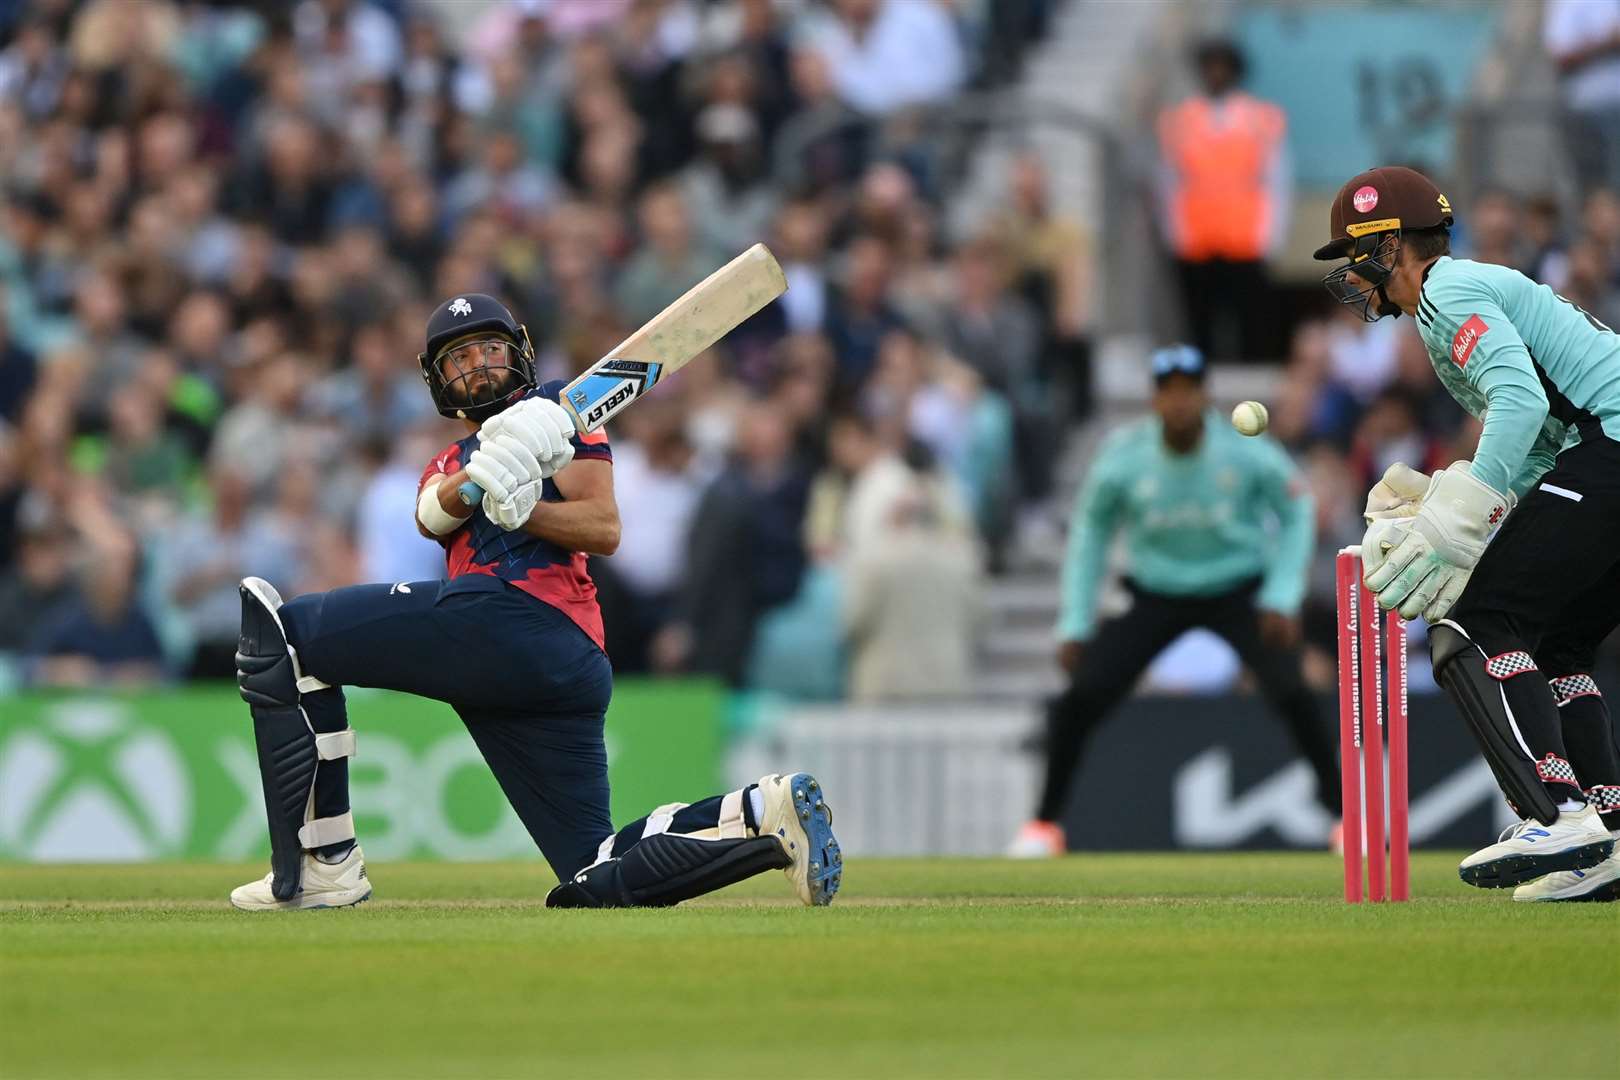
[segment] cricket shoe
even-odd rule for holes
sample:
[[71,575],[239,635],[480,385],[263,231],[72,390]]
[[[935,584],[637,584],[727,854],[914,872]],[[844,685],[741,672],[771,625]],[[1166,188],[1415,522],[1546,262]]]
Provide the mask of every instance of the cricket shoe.
[[1464,882],[1482,888],[1509,888],[1553,873],[1588,869],[1608,858],[1614,849],[1615,841],[1603,826],[1596,809],[1588,805],[1575,810],[1562,812],[1553,824],[1545,826],[1532,818],[1508,829],[1500,841],[1467,857],[1459,866],[1459,875]]
[[340,862],[326,864],[306,851],[302,860],[300,892],[287,901],[276,900],[272,891],[273,873],[232,890],[230,901],[238,909],[251,911],[332,908],[356,905],[370,898],[372,887],[367,877],[360,846],[356,844]]
[[1021,859],[1037,859],[1063,856],[1066,852],[1066,838],[1063,828],[1054,822],[1031,820],[1023,825],[1006,852],[1007,857]]
[[1558,872],[1520,886],[1513,892],[1514,901],[1541,902],[1612,902],[1620,900],[1620,845],[1616,851],[1603,861],[1590,868]]
[[774,774],[761,778],[758,784],[764,802],[764,814],[759,829],[760,834],[775,836],[793,862],[783,869],[801,901],[806,905],[823,906],[830,904],[841,885],[842,855],[831,827],[832,815],[817,780],[807,772],[788,775]]

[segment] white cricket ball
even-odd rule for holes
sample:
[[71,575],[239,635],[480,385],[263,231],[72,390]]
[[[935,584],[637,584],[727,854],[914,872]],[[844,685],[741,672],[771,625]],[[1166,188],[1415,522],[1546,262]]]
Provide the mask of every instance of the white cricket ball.
[[1239,403],[1232,412],[1232,422],[1235,429],[1245,436],[1257,436],[1266,430],[1269,418],[1265,406],[1259,402],[1250,400]]

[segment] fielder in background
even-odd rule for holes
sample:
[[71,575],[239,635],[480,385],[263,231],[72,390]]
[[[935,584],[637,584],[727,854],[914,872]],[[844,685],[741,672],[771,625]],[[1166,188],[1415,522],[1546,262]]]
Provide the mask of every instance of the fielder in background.
[[1331,208],[1331,238],[1315,258],[1348,260],[1323,279],[1331,294],[1367,319],[1412,314],[1438,377],[1457,402],[1485,423],[1475,456],[1428,476],[1394,465],[1369,496],[1362,554],[1365,579],[1382,606],[1427,619],[1434,676],[1469,724],[1508,801],[1524,821],[1498,842],[1467,857],[1458,869],[1463,880],[1480,887],[1516,887],[1519,900],[1613,900],[1620,896],[1620,862],[1612,854],[1620,825],[1620,753],[1592,671],[1597,647],[1620,621],[1620,337],[1581,308],[1513,269],[1449,257],[1450,202],[1430,180],[1408,168],[1380,167],[1345,183]]
[[[357,741],[347,722],[342,686],[381,687],[445,701],[457,710],[506,796],[560,880],[545,901],[551,907],[667,906],[771,869],[783,869],[804,904],[828,904],[840,885],[841,858],[818,783],[806,774],[766,776],[756,785],[691,804],[668,804],[615,832],[610,819],[604,721],[613,685],[599,610],[584,553],[611,554],[619,542],[619,522],[607,440],[601,432],[581,436],[556,398],[561,382],[535,385],[534,354],[527,332],[496,299],[469,293],[442,303],[428,322],[422,373],[440,413],[463,421],[468,432],[429,463],[420,487],[416,527],[445,546],[449,580],[358,586],[283,601],[262,578],[245,579],[237,678],[254,720],[271,839],[273,872],[232,892],[231,903],[248,911],[347,906],[372,894],[349,808],[347,764]],[[480,505],[466,507],[456,492],[469,479],[484,490]]]
[[[1186,345],[1159,350],[1152,358],[1154,415],[1117,430],[1106,439],[1087,475],[1073,514],[1062,581],[1059,661],[1071,678],[1070,687],[1048,705],[1046,775],[1036,814],[1015,839],[1010,855],[1032,857],[1060,854],[1067,848],[1061,821],[1087,739],[1129,692],[1156,655],[1188,629],[1204,626],[1227,640],[1255,677],[1316,773],[1318,800],[1336,818],[1339,804],[1339,782],[1331,734],[1302,676],[1298,619],[1314,532],[1314,504],[1287,455],[1272,438],[1240,436],[1208,403],[1203,354]],[[1134,601],[1127,613],[1097,625],[1095,612],[1111,543],[1122,530],[1127,544],[1126,586]]]

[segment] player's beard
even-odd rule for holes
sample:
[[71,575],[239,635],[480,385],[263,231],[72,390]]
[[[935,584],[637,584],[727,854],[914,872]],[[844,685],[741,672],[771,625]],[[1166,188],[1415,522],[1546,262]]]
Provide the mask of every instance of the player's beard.
[[521,378],[517,370],[509,366],[500,365],[493,367],[478,367],[454,378],[447,385],[448,395],[454,404],[463,407],[472,407],[500,401],[518,387]]

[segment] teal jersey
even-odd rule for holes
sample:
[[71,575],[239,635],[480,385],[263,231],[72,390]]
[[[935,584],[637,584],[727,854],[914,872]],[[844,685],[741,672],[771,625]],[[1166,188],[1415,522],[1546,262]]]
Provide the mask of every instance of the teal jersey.
[[1425,273],[1416,320],[1434,369],[1452,396],[1471,414],[1485,422],[1471,470],[1473,476],[1498,491],[1522,495],[1551,467],[1557,452],[1586,438],[1605,436],[1620,441],[1620,336],[1571,302],[1512,268],[1441,257]]
[[1286,452],[1270,437],[1242,437],[1219,413],[1208,411],[1200,444],[1188,455],[1175,454],[1164,443],[1160,420],[1154,416],[1125,425],[1106,438],[1084,481],[1074,510],[1063,571],[1061,608],[1057,631],[1060,640],[1087,639],[1095,629],[1095,610],[1112,540],[1122,531],[1126,543],[1128,576],[1145,590],[1171,596],[1198,597],[1229,591],[1247,580],[1261,578],[1259,605],[1291,615],[1301,604],[1314,533],[1314,503]]

